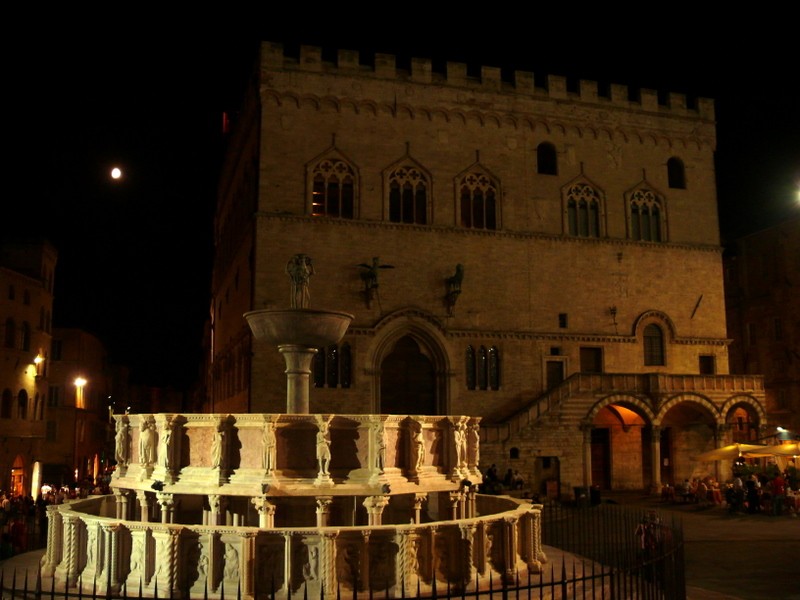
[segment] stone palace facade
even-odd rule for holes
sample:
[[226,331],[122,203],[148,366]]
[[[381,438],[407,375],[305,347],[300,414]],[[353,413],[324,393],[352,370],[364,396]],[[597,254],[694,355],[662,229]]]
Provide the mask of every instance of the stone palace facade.
[[714,170],[715,120],[713,101],[645,90],[522,72],[504,79],[499,68],[484,66],[475,75],[464,64],[448,63],[436,69],[430,60],[339,51],[334,60],[324,60],[321,48],[301,47],[298,56],[289,56],[281,45],[266,43],[230,140],[216,211],[208,381],[211,413],[280,413],[285,401],[283,361],[276,349],[253,340],[242,314],[251,310],[289,307],[287,263],[298,252],[311,256],[310,307],[345,311],[356,316],[341,344],[319,349],[314,365],[310,412],[415,415],[471,414],[481,418],[481,468],[518,469],[534,492],[572,493],[573,487],[594,485],[604,489],[641,489],[714,472],[715,465],[693,460],[701,451],[761,436],[767,424],[762,377],[730,375]]

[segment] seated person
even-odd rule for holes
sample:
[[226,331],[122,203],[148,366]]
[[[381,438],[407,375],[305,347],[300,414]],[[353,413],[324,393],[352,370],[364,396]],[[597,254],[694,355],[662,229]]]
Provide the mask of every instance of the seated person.
[[696,489],[695,495],[695,499],[699,504],[704,505],[708,502],[708,486],[704,481],[700,481]]

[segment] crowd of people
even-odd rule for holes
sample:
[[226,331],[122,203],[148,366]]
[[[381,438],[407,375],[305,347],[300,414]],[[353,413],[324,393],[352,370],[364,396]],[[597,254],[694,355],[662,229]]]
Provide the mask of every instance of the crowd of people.
[[782,472],[775,467],[760,473],[739,471],[734,473],[733,479],[721,485],[712,477],[685,479],[683,483],[675,486],[664,484],[661,494],[663,501],[674,501],[693,502],[702,506],[715,504],[726,506],[731,513],[744,512],[751,514],[769,514],[775,516],[788,515],[797,516],[800,511],[800,491],[797,484],[796,471],[788,469]]
[[47,505],[60,504],[71,499],[84,498],[91,494],[106,494],[110,492],[105,485],[95,485],[88,483],[73,487],[66,486],[56,487],[45,485],[36,499],[29,495],[15,495],[7,491],[0,491],[0,561],[35,548],[41,547],[46,543],[47,527]]
[[485,472],[483,478],[483,483],[480,488],[481,493],[496,494],[502,494],[514,490],[523,490],[525,487],[525,481],[519,470],[508,469],[502,479],[499,476],[498,469],[494,463]]

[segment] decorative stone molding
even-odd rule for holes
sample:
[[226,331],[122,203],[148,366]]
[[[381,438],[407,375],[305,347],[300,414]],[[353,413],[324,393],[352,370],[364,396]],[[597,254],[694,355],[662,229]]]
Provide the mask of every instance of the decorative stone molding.
[[[402,585],[408,592],[430,592],[434,572],[439,586],[448,582],[456,590],[478,579],[487,586],[489,574],[507,576],[517,568],[539,571],[546,558],[541,550],[540,529],[541,506],[506,497],[477,496],[481,517],[438,520],[430,523],[382,526],[374,515],[371,524],[355,527],[295,527],[266,529],[251,526],[195,525],[128,521],[95,515],[113,513],[117,501],[112,495],[65,503],[48,508],[50,524],[63,523],[63,555],[56,569],[50,569],[62,546],[55,536],[49,540],[42,566],[43,578],[55,577],[55,589],[61,592],[68,581],[70,589],[79,585],[79,565],[85,570],[82,590],[89,593],[96,582],[87,580],[88,569],[94,568],[98,593],[104,593],[110,581],[111,593],[137,594],[140,586],[144,596],[168,597],[170,587],[189,586],[193,595],[214,594],[235,594],[240,585],[242,598],[252,598],[259,577],[258,589],[262,591],[269,580],[255,565],[271,565],[270,579],[277,572],[279,592],[298,592],[307,584],[309,590],[338,589],[352,593],[355,584],[360,590],[400,597]],[[369,497],[367,506],[375,516],[389,505],[386,496]],[[450,493],[434,503],[445,508]],[[330,497],[320,497],[321,507],[326,507]],[[411,497],[421,504],[423,494]],[[47,590],[51,584],[46,578],[42,585]],[[390,581],[390,590],[384,590],[384,581]],[[414,501],[407,506],[414,513]]]

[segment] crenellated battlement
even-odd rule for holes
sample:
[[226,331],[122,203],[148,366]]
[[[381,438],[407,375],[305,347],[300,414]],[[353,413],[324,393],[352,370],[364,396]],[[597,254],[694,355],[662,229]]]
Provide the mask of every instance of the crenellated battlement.
[[549,74],[540,78],[532,72],[515,70],[510,81],[504,80],[500,67],[482,66],[479,76],[469,75],[466,63],[446,62],[444,72],[434,71],[432,59],[410,58],[409,68],[401,68],[397,55],[376,53],[362,62],[361,52],[353,50],[338,50],[335,62],[323,60],[322,48],[314,46],[300,46],[299,57],[289,56],[281,43],[263,42],[261,52],[261,68],[373,78],[377,80],[394,80],[400,83],[428,84],[454,88],[469,88],[472,92],[518,94],[541,100],[566,100],[629,110],[636,110],[663,115],[690,116],[710,121],[715,119],[714,100],[706,98],[697,98],[696,107],[689,108],[685,93],[668,93],[665,103],[660,103],[657,90],[631,87],[623,84],[611,83],[602,93],[598,81],[580,79],[577,93],[568,89],[567,77]]

